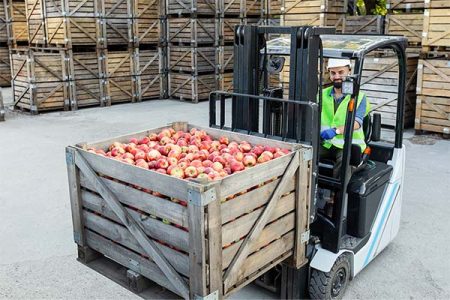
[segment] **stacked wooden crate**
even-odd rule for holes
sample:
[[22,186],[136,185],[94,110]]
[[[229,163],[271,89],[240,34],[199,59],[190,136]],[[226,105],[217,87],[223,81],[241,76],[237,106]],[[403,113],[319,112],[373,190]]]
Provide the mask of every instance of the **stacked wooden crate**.
[[424,16],[424,10],[425,0],[388,0],[386,6],[388,13],[386,16],[385,30],[385,34],[398,35],[402,35],[408,38],[408,44],[407,53],[415,54],[419,54],[421,49],[422,35]]
[[218,89],[218,82],[216,76],[216,70],[217,66],[216,55],[219,45],[219,5],[218,1],[212,0],[167,0],[168,28],[168,62],[169,84],[169,96],[176,99],[191,101],[195,103],[202,100],[207,100],[211,91]]
[[[66,77],[53,76],[52,81],[47,80],[46,84],[50,87],[51,81],[56,89],[62,84],[69,92],[62,94],[52,94],[52,98],[59,97],[58,101],[52,101],[53,105],[45,106],[34,98],[47,98],[38,92],[25,99],[20,91],[26,86],[32,90],[36,79],[32,74],[33,65],[26,69],[30,76],[18,76],[14,78],[14,87],[19,92],[14,92],[16,107],[36,113],[46,110],[69,109],[73,110],[88,106],[106,106],[116,103],[140,101],[147,99],[159,98],[161,92],[160,41],[160,10],[159,1],[127,0],[118,1],[106,0],[88,0],[84,1],[66,0],[59,1],[43,0],[26,0],[26,19],[28,30],[28,40],[31,47],[27,51],[13,50],[13,59],[19,59],[19,63],[14,63],[13,73],[17,74],[16,67],[20,66],[20,60],[23,56],[36,57],[35,52],[60,53],[66,61],[63,65]],[[27,98],[30,102],[25,104]],[[46,61],[42,63],[46,67]]]
[[346,34],[384,34],[384,16],[378,15],[346,15],[344,21],[343,28],[342,32]]
[[441,0],[431,0],[425,2],[425,7],[422,46],[422,58],[419,62],[418,72],[417,99],[417,104],[415,124],[415,129],[419,131],[428,131],[446,134],[450,134],[450,90],[449,86],[450,78],[450,2]]
[[8,45],[9,37],[10,20],[8,14],[8,7],[6,2],[0,4],[0,87],[10,86],[11,82],[10,61]]

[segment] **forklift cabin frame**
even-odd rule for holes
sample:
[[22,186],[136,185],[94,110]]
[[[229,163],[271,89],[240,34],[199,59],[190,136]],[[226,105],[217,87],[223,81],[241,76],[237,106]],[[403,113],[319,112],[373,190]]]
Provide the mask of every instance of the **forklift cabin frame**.
[[[335,29],[311,27],[262,27],[242,25],[235,28],[233,93],[217,91],[210,94],[210,127],[212,127],[272,138],[305,143],[313,146],[313,173],[310,209],[310,223],[320,222],[323,230],[321,242],[323,248],[335,253],[339,252],[342,247],[345,234],[347,218],[346,210],[348,201],[346,189],[350,179],[348,172],[350,165],[353,125],[355,121],[356,109],[355,99],[358,99],[365,55],[375,50],[389,49],[394,51],[399,61],[398,93],[394,148],[401,148],[403,137],[403,121],[406,79],[406,59],[405,50],[408,39],[398,36],[356,35],[345,35],[333,34]],[[347,58],[355,60],[353,75],[353,92],[348,106],[345,127],[343,156],[340,179],[333,178],[318,174],[318,161],[320,126],[323,57],[330,58]],[[264,84],[263,93],[269,89],[268,85],[266,65],[268,55],[290,55],[289,100],[261,95],[260,86],[262,76]],[[331,220],[316,211],[316,194],[318,186],[331,188],[337,192],[333,208],[334,212]],[[279,103],[282,107],[281,112],[282,118],[281,131],[275,134],[270,129],[270,103]],[[290,34],[285,47],[271,44],[264,38],[269,34]],[[227,97],[232,97],[231,127],[227,127],[225,102]],[[220,124],[216,119],[218,99],[220,103]],[[263,105],[262,122],[260,122],[260,100]],[[317,73],[320,64],[320,78],[310,75]]]

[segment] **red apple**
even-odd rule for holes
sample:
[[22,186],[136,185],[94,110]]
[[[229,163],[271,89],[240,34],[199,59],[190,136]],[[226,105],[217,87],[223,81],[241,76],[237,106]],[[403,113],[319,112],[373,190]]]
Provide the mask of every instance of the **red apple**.
[[174,166],[176,166],[178,163],[178,159],[174,157],[170,157],[167,159],[169,163],[169,165]]
[[157,169],[157,161],[152,161],[148,162],[148,165],[150,169]]
[[179,140],[178,138],[177,145],[179,145],[181,147],[187,146],[188,145],[185,139],[181,138]]
[[157,150],[154,149],[150,150],[147,154],[147,161],[151,161],[160,159],[161,157],[161,153]]
[[243,170],[245,168],[242,162],[240,162],[235,160],[230,163],[230,167],[232,172],[233,173]]
[[213,163],[212,167],[215,171],[219,171],[223,169],[223,164],[221,164],[221,163],[217,161]]
[[213,163],[211,160],[204,160],[202,163],[203,166],[206,167],[211,167]]
[[186,155],[186,159],[190,160],[188,161],[192,161],[196,158],[195,157],[194,153],[189,153]]
[[223,136],[219,138],[219,142],[222,144],[228,145],[229,143],[229,139],[227,137]]
[[150,141],[157,141],[158,139],[158,135],[156,133],[152,133],[148,136]]
[[158,142],[154,141],[151,141],[147,144],[149,148],[153,149],[158,146],[159,146]]
[[163,145],[174,143],[174,142],[170,137],[164,136],[163,136],[160,141],[160,144]]
[[220,156],[216,156],[213,161],[213,163],[219,162],[221,165],[225,165],[226,163],[226,159],[224,157]]
[[243,162],[244,166],[248,167],[252,167],[252,166],[256,165],[256,158],[252,155],[245,155],[244,159],[243,157]]
[[[167,173],[166,169],[165,169],[160,168],[156,170],[156,172],[164,174],[168,174]],[[162,195],[158,193],[159,195],[158,196]]]
[[192,166],[196,168],[203,166],[202,163],[202,161],[198,160],[193,160],[190,164],[190,166]]
[[161,158],[157,160],[157,167],[160,168],[167,169],[169,165],[168,161],[164,158]]
[[234,158],[238,161],[241,162],[243,160],[244,156],[245,155],[241,152],[238,152],[234,154]]
[[182,153],[175,150],[170,150],[170,151],[167,156],[169,157],[178,158],[180,155]]
[[137,159],[135,165],[138,167],[140,167],[145,169],[149,169],[148,163],[143,159]]
[[146,153],[140,150],[138,150],[134,156],[135,160],[144,159],[146,159]]
[[249,152],[252,148],[252,147],[249,143],[245,142],[241,142],[240,146],[239,144],[239,149],[243,152]]
[[200,174],[204,173],[205,169],[205,167],[201,166],[199,167],[197,167],[198,174]]
[[269,151],[265,151],[260,155],[266,155],[267,156],[271,159],[273,159],[273,153]]
[[147,144],[150,140],[148,137],[144,137],[138,141],[138,144]]
[[260,156],[264,151],[264,147],[259,145],[257,146],[255,146],[251,151],[253,154],[254,152],[256,156]]
[[219,141],[212,141],[210,146],[210,150],[213,149],[213,151],[217,151],[219,149],[220,143]]
[[212,167],[206,167],[204,171],[205,174],[208,174],[215,171],[214,170]]
[[132,154],[127,152],[127,153],[122,154],[122,158],[125,159],[129,158],[134,160],[135,159],[133,155]]
[[125,148],[127,152],[128,151],[129,152],[137,147],[138,146],[134,143],[130,143],[128,144],[127,144]]
[[134,160],[130,158],[126,158],[121,160],[126,163],[134,165],[132,164],[134,164]]
[[265,147],[264,145],[264,151],[267,151],[273,153],[275,152],[275,149],[272,147],[266,145]]
[[185,177],[192,178],[193,178],[197,177],[198,173],[197,169],[195,168],[197,167],[195,167],[191,165],[192,166],[187,167],[184,171],[184,173]]
[[183,160],[183,159],[179,161],[177,166],[184,170],[185,169],[189,166],[189,162],[187,160]]
[[180,178],[184,178],[184,173],[183,169],[180,168],[180,167],[176,167],[172,169],[170,175],[174,177]]
[[224,171],[229,175],[233,174],[232,173],[231,168],[230,167],[226,167],[225,169],[224,167]]
[[257,162],[259,163],[263,163],[271,160],[271,158],[269,156],[262,154],[258,157]]
[[132,138],[128,141],[131,143],[136,145],[137,143],[138,145],[138,139],[136,138]]

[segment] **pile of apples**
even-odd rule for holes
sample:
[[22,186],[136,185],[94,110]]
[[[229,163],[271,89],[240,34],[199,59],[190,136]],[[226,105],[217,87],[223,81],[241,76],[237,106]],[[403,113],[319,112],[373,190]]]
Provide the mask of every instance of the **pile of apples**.
[[240,142],[230,141],[227,137],[221,136],[219,140],[215,140],[203,130],[193,128],[188,132],[176,131],[172,128],[167,128],[157,134],[153,133],[141,139],[131,138],[129,143],[114,142],[109,148],[107,152],[101,149],[90,148],[88,151],[146,169],[183,179],[204,178],[210,180],[217,180],[232,174],[290,153],[290,150],[259,145],[252,145],[245,141]]

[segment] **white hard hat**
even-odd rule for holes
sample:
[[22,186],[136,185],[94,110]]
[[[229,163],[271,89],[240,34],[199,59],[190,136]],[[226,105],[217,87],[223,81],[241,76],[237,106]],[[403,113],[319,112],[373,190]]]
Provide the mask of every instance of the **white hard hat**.
[[328,60],[327,69],[328,70],[331,68],[339,67],[343,67],[347,66],[350,68],[351,68],[351,64],[350,59],[346,58],[331,58]]

